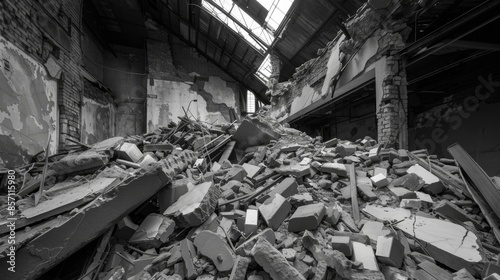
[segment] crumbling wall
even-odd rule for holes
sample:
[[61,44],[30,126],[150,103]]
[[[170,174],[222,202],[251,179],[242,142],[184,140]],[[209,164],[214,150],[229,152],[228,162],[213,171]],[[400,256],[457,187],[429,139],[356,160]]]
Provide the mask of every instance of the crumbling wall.
[[92,144],[99,142],[114,136],[114,118],[115,107],[113,101],[113,99],[109,93],[104,92],[95,85],[85,80],[84,96],[83,99],[82,116],[81,114],[82,121],[81,132],[82,130],[81,140],[83,143]]
[[343,87],[362,75],[375,68],[377,89],[374,93],[377,97],[378,140],[392,146],[398,146],[403,147],[407,145],[407,136],[405,135],[406,121],[404,112],[407,105],[406,88],[406,76],[400,60],[395,53],[405,46],[405,42],[411,30],[405,23],[406,19],[426,1],[418,3],[409,2],[395,3],[390,4],[390,1],[375,1],[377,5],[368,0],[368,3],[360,8],[355,15],[346,22],[346,28],[350,37],[340,32],[325,48],[318,51],[319,56],[305,63],[298,68],[290,81],[278,84],[269,93],[271,97],[272,107],[270,115],[279,119],[284,120],[291,116],[307,113],[308,107],[322,99],[331,100],[336,100],[349,91],[338,91]]
[[44,67],[24,52],[0,36],[0,87],[1,91],[0,114],[0,158],[7,167],[12,167],[20,165],[29,161],[31,156],[46,148],[49,132],[51,135],[50,153],[55,153],[57,142],[56,132],[57,110],[57,82],[49,77]]
[[[0,1],[0,35],[22,51],[37,63],[45,66],[50,77],[59,81],[57,89],[57,105],[59,112],[59,123],[56,123],[56,129],[60,128],[59,137],[53,137],[54,141],[58,140],[59,144],[63,145],[67,137],[79,139],[80,135],[80,104],[83,84],[80,74],[80,66],[82,61],[80,43],[80,16],[81,0],[62,1],[58,0],[42,0],[38,1],[18,0]],[[11,151],[24,149],[18,145],[19,149],[12,147]],[[39,152],[41,149],[33,147],[33,151]],[[43,121],[42,117],[38,119],[39,123]],[[57,122],[55,116],[53,120]]]
[[211,123],[220,123],[231,122],[239,116],[238,108],[241,101],[240,94],[240,86],[224,71],[205,59],[195,50],[167,32],[149,21],[150,36],[155,39],[148,40],[148,59],[149,75],[147,83],[148,98],[147,103],[147,129],[150,131],[162,126],[166,126],[170,121],[177,122],[179,117],[187,115],[192,118],[196,118]]

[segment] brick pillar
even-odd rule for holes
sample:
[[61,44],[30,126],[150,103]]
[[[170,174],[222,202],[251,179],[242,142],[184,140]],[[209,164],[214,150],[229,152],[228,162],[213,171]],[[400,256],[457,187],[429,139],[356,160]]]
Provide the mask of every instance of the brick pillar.
[[401,58],[395,55],[386,57],[385,70],[383,80],[383,88],[382,97],[377,114],[378,124],[378,142],[384,145],[387,144],[387,147],[400,148],[408,148],[408,129],[407,120],[408,104],[406,76],[405,68],[403,67]]

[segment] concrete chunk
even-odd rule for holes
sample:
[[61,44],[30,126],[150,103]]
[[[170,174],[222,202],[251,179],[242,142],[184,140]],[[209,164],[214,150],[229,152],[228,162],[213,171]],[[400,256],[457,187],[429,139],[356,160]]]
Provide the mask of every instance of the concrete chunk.
[[407,170],[407,173],[412,173],[417,175],[422,178],[426,185],[423,188],[424,191],[433,194],[438,194],[444,191],[444,186],[438,177],[437,177],[427,170],[418,164],[415,164]]
[[126,143],[121,144],[116,151],[118,158],[128,161],[134,162],[138,162],[143,156],[142,152],[139,150],[135,144],[133,144],[125,142]]
[[231,273],[229,277],[229,280],[244,280],[246,279],[247,269],[251,261],[251,259],[247,257],[237,256],[235,260],[235,263],[232,269]]
[[277,185],[270,191],[268,195],[269,199],[265,201],[268,202],[277,194],[279,194],[285,198],[287,198],[293,195],[298,194],[298,185],[295,178],[289,177],[287,177]]
[[218,271],[224,272],[229,271],[233,268],[234,260],[236,256],[228,245],[220,236],[213,232],[208,230],[204,230],[197,234],[194,243],[200,254],[211,259]]
[[352,242],[353,254],[353,258],[352,256],[353,261],[357,261],[363,263],[363,265],[364,269],[378,271],[380,270],[376,259],[374,254],[373,249],[370,245],[366,245],[358,242]]
[[401,267],[403,261],[404,255],[404,246],[397,239],[393,237],[379,236],[378,239],[376,249],[376,256],[382,263],[399,268]]
[[296,269],[288,263],[285,257],[264,238],[259,238],[257,242],[252,250],[252,254],[257,263],[274,279],[284,279],[305,280],[304,276]]
[[198,226],[207,220],[214,211],[218,200],[220,197],[221,193],[219,188],[211,182],[206,182],[195,186],[192,190],[191,190],[179,198],[175,203],[165,210],[163,214],[173,219],[180,228],[192,226]]
[[322,220],[326,210],[323,203],[315,203],[317,204],[312,204],[300,206],[291,217],[289,221],[288,227],[288,231],[293,232],[299,232],[305,230],[313,230],[317,228]]
[[291,209],[291,205],[281,194],[276,194],[272,200],[268,205],[264,204],[259,207],[259,211],[269,227],[274,230],[277,230],[288,215]]
[[338,175],[339,176],[347,177],[347,170],[345,165],[340,163],[325,163],[321,165],[319,169],[321,172],[328,173],[334,173]]
[[379,236],[383,236],[389,233],[390,233],[390,231],[386,229],[384,229],[384,224],[380,222],[374,221],[367,221],[363,226],[363,227],[360,232],[368,236],[369,236],[370,239],[372,243],[376,243],[378,239]]
[[258,228],[258,210],[254,209],[247,209],[245,220],[244,228],[244,232],[245,236],[250,236],[256,233]]
[[174,221],[162,215],[154,213],[147,216],[130,239],[128,242],[137,245],[141,249],[157,248],[168,241],[169,237],[173,232],[175,228],[175,224]]
[[183,239],[180,244],[180,251],[186,267],[186,276],[188,280],[192,280],[197,278],[199,275],[193,261],[196,256],[196,252],[192,242],[191,241],[187,239]]
[[253,236],[249,239],[239,246],[237,247],[235,251],[237,255],[244,256],[249,256],[251,255],[251,251],[254,246],[259,238],[261,237],[266,239],[269,243],[274,244],[276,240],[276,237],[274,231],[268,228],[264,230],[256,235]]
[[448,201],[439,201],[433,208],[434,212],[435,212],[441,216],[446,218],[452,221],[467,222],[471,222],[477,230],[483,231],[483,227],[475,220],[469,217],[466,212],[457,206],[453,204]]
[[352,255],[352,244],[349,236],[332,236],[329,240],[329,244],[330,244],[333,250],[337,250],[341,252],[347,257],[351,257]]
[[103,152],[97,152],[90,150],[81,153],[69,154],[58,161],[54,162],[51,167],[57,174],[61,175],[79,172],[79,173],[83,173],[83,171],[92,172],[96,170],[109,162],[109,157]]
[[378,175],[373,176],[370,178],[373,184],[374,185],[378,188],[384,187],[388,185],[389,183],[386,177],[381,173],[376,174]]

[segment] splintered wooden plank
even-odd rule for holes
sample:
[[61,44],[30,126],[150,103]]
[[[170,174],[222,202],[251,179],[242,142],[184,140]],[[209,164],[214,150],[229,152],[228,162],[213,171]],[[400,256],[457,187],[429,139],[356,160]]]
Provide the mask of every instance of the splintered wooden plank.
[[354,164],[349,164],[351,165],[346,165],[350,179],[351,196],[351,200],[353,217],[356,222],[360,222],[360,215],[357,194],[356,174],[355,171]]
[[482,195],[486,201],[498,217],[500,217],[500,207],[498,207],[498,203],[500,200],[500,193],[490,178],[485,172],[473,159],[458,143],[456,143],[448,147],[448,150],[458,163],[470,179],[473,185]]
[[29,208],[21,212],[21,215],[27,218],[32,223],[70,210],[86,202],[86,198],[100,193],[107,188],[116,185],[120,179],[114,178],[97,178],[87,183],[61,193],[51,199],[40,202],[37,206]]

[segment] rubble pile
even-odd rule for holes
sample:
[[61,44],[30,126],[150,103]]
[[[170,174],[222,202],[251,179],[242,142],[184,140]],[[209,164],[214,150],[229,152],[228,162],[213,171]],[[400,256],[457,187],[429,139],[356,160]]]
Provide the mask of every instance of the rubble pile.
[[[45,173],[39,163],[20,168],[24,187],[17,192],[16,217],[17,259],[34,265],[17,274],[19,279],[36,277],[94,239],[100,237],[95,253],[79,279],[200,279],[258,280],[264,279],[500,279],[500,272],[496,198],[500,189],[459,146],[449,147],[454,159],[439,159],[423,150],[413,151],[389,149],[369,137],[352,142],[336,139],[325,141],[319,137],[313,138],[264,116],[245,118],[241,123],[215,128],[183,117],[180,122],[144,135],[112,138],[89,147],[80,143],[77,151],[52,157]],[[3,257],[7,257],[9,229],[3,226],[0,249]],[[41,200],[35,204],[36,193],[41,193]],[[45,189],[39,189],[41,181],[45,181]],[[3,219],[11,214],[1,212]]]

